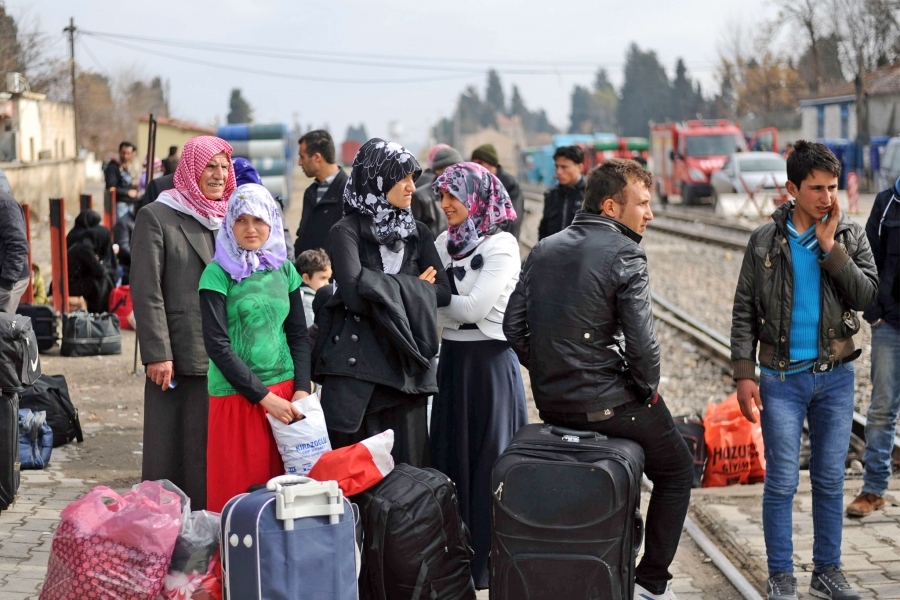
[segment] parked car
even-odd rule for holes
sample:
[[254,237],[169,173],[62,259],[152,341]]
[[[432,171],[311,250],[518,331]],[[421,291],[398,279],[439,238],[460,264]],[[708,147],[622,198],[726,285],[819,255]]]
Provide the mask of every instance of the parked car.
[[877,174],[876,183],[878,191],[890,188],[900,176],[900,135],[890,139],[886,145],[884,151],[881,161],[880,169]]
[[721,169],[712,173],[710,180],[713,191],[713,202],[716,206],[719,194],[752,192],[758,189],[767,190],[775,190],[777,186],[783,189],[787,180],[786,159],[778,153],[772,152],[741,152],[732,154],[726,161]]
[[3,170],[0,168],[0,190],[12,195],[11,187],[7,178]]

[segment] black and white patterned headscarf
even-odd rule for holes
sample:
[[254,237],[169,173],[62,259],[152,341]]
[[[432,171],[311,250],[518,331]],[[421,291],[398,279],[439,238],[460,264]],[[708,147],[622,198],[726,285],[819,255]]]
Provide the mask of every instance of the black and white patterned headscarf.
[[387,193],[399,182],[410,174],[417,178],[423,171],[413,154],[399,144],[374,137],[364,144],[357,153],[344,192],[344,215],[356,210],[370,218],[375,241],[379,244],[388,246],[391,251],[398,252],[404,245],[407,238],[416,232],[416,225],[410,208],[401,209],[390,204],[386,197]]

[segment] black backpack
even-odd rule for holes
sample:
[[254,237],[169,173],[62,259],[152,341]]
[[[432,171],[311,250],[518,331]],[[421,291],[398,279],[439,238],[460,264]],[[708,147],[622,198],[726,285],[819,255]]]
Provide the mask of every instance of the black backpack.
[[5,394],[20,393],[35,382],[41,373],[37,339],[32,328],[31,319],[22,315],[0,312],[0,393]]
[[33,385],[20,395],[19,408],[27,408],[33,411],[45,411],[47,416],[46,422],[53,431],[53,447],[62,446],[76,439],[80,444],[84,439],[77,410],[71,401],[66,381],[64,375],[41,375]]
[[694,461],[692,488],[698,488],[702,487],[702,479],[705,466],[707,459],[707,449],[704,436],[705,432],[703,421],[698,415],[687,415],[673,418],[677,429],[686,443]]
[[434,469],[421,469],[400,463],[381,483],[352,498],[359,506],[364,526],[363,569],[359,577],[360,598],[364,600],[475,600],[475,591],[471,573],[471,563],[474,553],[471,547],[469,533],[460,516],[455,485],[447,476]]

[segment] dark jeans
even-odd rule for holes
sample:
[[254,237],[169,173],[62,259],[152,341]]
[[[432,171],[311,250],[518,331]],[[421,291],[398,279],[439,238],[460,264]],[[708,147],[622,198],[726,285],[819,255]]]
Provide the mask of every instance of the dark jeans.
[[668,570],[677,550],[689,504],[693,477],[693,459],[686,444],[675,427],[672,416],[660,395],[655,404],[634,404],[625,406],[607,421],[589,422],[583,414],[541,413],[541,417],[548,423],[579,429],[595,431],[611,437],[625,438],[638,442],[645,452],[645,473],[654,485],[646,517],[644,547],[644,555],[636,570],[636,582],[655,595],[664,593],[668,582],[672,577]]

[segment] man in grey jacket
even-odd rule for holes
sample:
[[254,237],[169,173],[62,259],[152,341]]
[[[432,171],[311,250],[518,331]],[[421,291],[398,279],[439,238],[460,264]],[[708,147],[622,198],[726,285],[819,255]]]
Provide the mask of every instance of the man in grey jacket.
[[0,312],[15,313],[21,297],[27,288],[30,275],[30,267],[28,259],[28,245],[23,212],[21,207],[15,199],[9,194],[0,189]]
[[[793,500],[799,480],[800,441],[804,420],[809,423],[812,458],[810,466],[814,520],[813,571],[809,590],[812,597],[854,600],[859,598],[841,572],[844,465],[848,450],[854,403],[854,359],[860,355],[852,340],[861,325],[856,311],[865,310],[875,298],[879,279],[864,229],[842,214],[836,197],[841,164],[825,145],[800,140],[787,160],[787,190],[795,200],[778,207],[770,222],[753,232],[744,258],[735,295],[731,338],[733,373],[742,414],[753,423],[760,417],[765,450],[766,470],[762,515],[769,571],[768,600],[797,600],[797,583],[793,575],[792,516]],[[757,346],[760,381],[756,384]]]
[[611,158],[592,170],[587,178],[583,207],[569,227],[540,241],[526,259],[518,283],[507,305],[502,329],[522,363],[529,370],[535,403],[545,423],[635,440],[645,452],[645,472],[654,485],[646,521],[645,552],[636,572],[635,598],[646,600],[675,600],[675,596],[668,585],[669,569],[677,549],[689,503],[693,474],[693,459],[657,389],[660,381],[660,350],[653,323],[646,255],[639,244],[648,222],[653,218],[650,206],[652,176],[635,161]]

